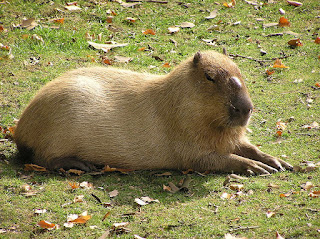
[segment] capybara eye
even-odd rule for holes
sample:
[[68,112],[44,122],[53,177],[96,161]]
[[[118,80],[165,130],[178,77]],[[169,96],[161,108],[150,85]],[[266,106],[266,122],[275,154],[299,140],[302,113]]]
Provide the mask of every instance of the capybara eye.
[[208,80],[214,83],[215,83],[215,80],[212,78],[206,73],[205,72],[205,76],[207,79]]

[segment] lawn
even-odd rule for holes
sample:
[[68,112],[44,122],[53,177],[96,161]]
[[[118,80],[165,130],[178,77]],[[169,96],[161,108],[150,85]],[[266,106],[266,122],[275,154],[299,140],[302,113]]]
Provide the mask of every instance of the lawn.
[[[320,238],[320,162],[320,79],[320,5],[318,0],[301,0],[302,6],[294,6],[283,0],[254,1],[238,0],[233,4],[224,0],[170,1],[106,1],[100,0],[78,1],[74,4],[68,4],[64,1],[37,0],[33,1],[8,0],[0,2],[0,198],[0,238],[104,238],[111,237],[134,238]],[[204,174],[200,172],[159,171],[107,172],[102,175],[31,171],[26,171],[24,166],[14,162],[16,150],[10,131],[30,100],[43,85],[70,69],[86,66],[116,67],[157,74],[167,74],[183,60],[198,51],[211,50],[222,52],[224,47],[241,69],[255,106],[248,132],[250,140],[263,151],[283,159],[295,166],[295,171],[278,173],[268,176],[240,177],[224,174]],[[184,179],[186,186],[177,192],[168,192],[167,185],[179,185]],[[90,46],[89,42],[98,43],[113,49],[106,51]],[[276,59],[281,59],[281,64],[274,68]],[[70,219],[73,214],[81,214],[78,219]],[[143,203],[136,199],[142,199],[152,202]],[[73,227],[66,223],[75,220]]]

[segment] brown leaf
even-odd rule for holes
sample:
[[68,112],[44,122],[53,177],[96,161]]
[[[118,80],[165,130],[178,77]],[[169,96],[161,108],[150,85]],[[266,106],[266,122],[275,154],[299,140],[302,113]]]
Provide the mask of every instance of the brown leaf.
[[196,25],[190,22],[182,22],[180,25],[181,28],[192,28]]
[[165,173],[158,174],[154,174],[154,175],[159,177],[164,176],[172,176],[172,173],[170,172],[163,172]]
[[232,190],[235,191],[239,191],[243,190],[244,186],[243,184],[232,184],[228,187]]
[[109,212],[111,211],[107,212],[104,216],[102,220],[103,221],[108,217],[110,216],[111,212]]
[[85,173],[84,171],[80,170],[72,169],[67,170],[69,171],[65,171],[70,174],[75,174],[79,176]]
[[114,190],[110,192],[109,193],[109,197],[111,198],[115,197],[119,194],[118,190]]
[[35,18],[28,18],[30,19],[22,20],[22,22],[20,26],[22,28],[26,28],[27,30],[31,30],[35,28],[37,25],[38,27],[38,25],[35,20]]
[[73,182],[68,182],[70,186],[72,189],[76,189],[79,188],[79,183]]
[[142,32],[144,33],[142,34],[149,35],[147,34],[154,35],[156,34],[154,30],[150,29],[148,29]]
[[184,175],[189,174],[194,172],[194,170],[193,169],[189,169],[185,171],[182,171],[182,172]]
[[107,16],[106,21],[108,23],[112,23],[114,17],[112,16]]
[[278,24],[280,27],[289,27],[290,26],[290,22],[286,18],[282,16],[283,17],[280,17]]
[[125,20],[132,23],[136,22],[136,19],[135,18],[127,17]]
[[127,3],[123,2],[122,4],[121,2],[121,6],[125,8],[134,7],[139,5],[143,3],[139,2]]
[[314,43],[319,44],[320,44],[320,37],[317,37],[314,42]]
[[274,63],[273,68],[290,68],[288,67],[283,64],[282,63],[280,59],[276,59]]
[[64,24],[64,18],[60,18],[56,19],[53,19],[53,22],[55,23],[62,24],[60,25]]
[[46,172],[47,170],[47,169],[41,166],[33,164],[25,164],[24,167],[25,165],[24,171],[35,171]]
[[290,46],[295,46],[293,47],[299,46],[303,46],[303,45],[300,40],[301,39],[291,39],[293,40],[289,40],[288,43]]
[[168,68],[170,68],[171,67],[169,63],[167,62],[165,63],[161,66]]
[[118,56],[116,56],[114,57],[116,62],[124,63],[128,63],[133,60],[131,59],[133,58],[128,57]]
[[320,191],[313,191],[309,193],[309,197],[316,198],[320,197]]
[[288,4],[293,6],[298,7],[304,5],[300,2],[295,1],[291,1],[287,0],[287,2]]
[[109,50],[110,50],[117,47],[123,47],[128,45],[129,44],[125,43],[120,44],[112,42],[109,44],[101,44],[89,41],[88,40],[88,44],[92,47],[98,50],[101,50],[105,52],[109,52]]
[[267,218],[270,218],[275,216],[276,214],[276,213],[269,210],[268,210],[266,214]]
[[65,9],[69,11],[77,11],[81,10],[81,7],[74,5],[68,5],[70,6],[66,5],[68,6],[64,6]]
[[285,239],[285,238],[281,236],[277,231],[276,233],[276,239]]
[[302,183],[304,184],[300,185],[301,188],[305,190],[309,190],[314,187],[313,183],[311,182],[305,182],[307,183]]
[[271,183],[269,183],[268,186],[270,188],[274,188],[279,189],[280,187],[281,186]]
[[207,17],[204,18],[208,19],[212,19],[216,17],[218,12],[218,10],[216,9],[214,10],[211,12],[210,11],[210,15]]
[[180,28],[179,27],[175,27],[173,26],[168,28],[169,34],[173,34],[179,32],[180,30]]
[[53,223],[48,222],[44,220],[41,220],[37,225],[44,229],[48,229],[49,230],[57,228],[55,227],[57,226]]

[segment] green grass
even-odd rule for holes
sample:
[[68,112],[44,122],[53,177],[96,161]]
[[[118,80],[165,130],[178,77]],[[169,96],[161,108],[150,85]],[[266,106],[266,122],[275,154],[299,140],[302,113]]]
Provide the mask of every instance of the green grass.
[[[268,79],[265,72],[274,63],[270,60],[263,65],[249,59],[236,57],[235,59],[247,81],[247,85],[255,105],[255,111],[251,121],[249,137],[254,144],[259,144],[262,150],[278,157],[283,157],[293,165],[301,165],[304,161],[320,162],[320,130],[305,130],[301,126],[320,121],[319,90],[312,89],[319,80],[320,45],[314,43],[314,39],[319,35],[320,20],[319,15],[320,8],[318,0],[305,0],[302,7],[289,6],[284,0],[262,5],[257,9],[241,0],[237,0],[236,8],[226,8],[211,1],[185,1],[187,8],[172,0],[168,4],[144,3],[134,8],[123,8],[119,3],[103,1],[77,1],[82,10],[77,12],[57,11],[57,7],[63,10],[64,1],[21,1],[13,0],[0,5],[0,24],[8,31],[0,32],[0,43],[11,47],[14,58],[0,60],[0,126],[5,127],[13,126],[13,120],[19,117],[22,111],[39,88],[67,70],[83,66],[102,65],[100,57],[105,55],[112,60],[116,55],[132,57],[132,61],[126,64],[113,62],[113,66],[164,75],[184,59],[197,51],[210,49],[221,51],[224,46],[229,53],[264,60],[280,57],[284,53],[287,57],[281,61],[291,68],[278,70]],[[251,177],[240,182],[244,184],[244,195],[238,198],[226,200],[220,198],[223,192],[233,193],[230,189],[222,186],[226,175],[217,174],[204,177],[192,173],[189,191],[173,194],[163,191],[162,186],[172,182],[176,184],[186,176],[174,171],[169,178],[155,176],[149,171],[125,174],[113,173],[102,176],[92,176],[88,175],[64,177],[57,174],[24,172],[22,167],[11,163],[16,151],[14,143],[0,139],[0,228],[7,230],[0,234],[0,238],[98,238],[116,222],[129,222],[130,232],[119,235],[124,238],[133,238],[135,234],[150,238],[223,238],[226,233],[251,238],[276,238],[276,231],[286,238],[320,238],[319,198],[311,198],[308,191],[301,190],[300,184],[310,181],[317,186],[310,190],[319,190],[320,179],[318,170],[307,173],[282,172],[268,177]],[[85,32],[97,35],[102,33],[102,43],[112,40],[121,43],[130,43],[126,47],[114,49],[106,54],[88,47]],[[84,225],[77,225],[70,229],[63,227],[68,214],[77,214],[86,211],[93,217]],[[280,17],[278,8],[283,8],[292,26],[284,28],[277,27],[263,28],[262,23],[277,22]],[[264,37],[269,34],[283,32],[288,30],[299,33],[303,46],[291,49],[287,42],[295,37],[291,35]],[[279,144],[275,136],[277,120],[287,121],[292,115],[295,119],[288,124]],[[21,23],[23,17],[36,19],[39,25],[31,31],[12,27]],[[195,28],[182,30],[172,36],[167,33],[168,27],[185,22],[194,22]],[[108,30],[106,21],[108,8],[116,12],[112,25],[122,29],[119,33]],[[61,229],[49,231],[36,227],[41,219],[61,225]],[[79,182],[83,181],[93,182],[94,189],[71,189],[68,182]],[[140,207],[133,200],[142,196],[148,196],[161,202]],[[24,196],[20,187],[27,183],[38,193],[31,197]],[[84,195],[85,202],[61,206],[80,194]],[[58,25],[49,20],[65,17],[60,29],[52,29],[45,26]],[[92,193],[105,202],[112,202],[112,207],[106,208],[98,204]],[[205,19],[213,9],[218,9],[218,17],[210,20]],[[216,46],[208,46],[200,39],[217,39]],[[32,57],[41,57],[38,65],[25,64]],[[108,192],[115,189],[119,190],[119,195],[110,200]],[[206,31],[210,26],[215,25],[220,21],[220,31]],[[47,214],[34,215],[33,209],[47,209]],[[35,33],[44,39],[43,44],[30,38]],[[141,32],[147,29],[156,30],[156,35],[145,35]],[[281,199],[280,193],[300,192]],[[269,183],[278,184],[280,188],[267,189]],[[269,210],[277,213],[269,219],[265,213]],[[135,23],[126,22],[125,17],[137,18]],[[138,51],[139,48],[149,46],[153,51]],[[262,57],[258,45],[268,53]],[[171,68],[161,67],[166,62],[170,62]],[[152,55],[161,57],[164,61],[157,61]],[[105,214],[110,211],[110,216],[101,221]],[[264,18],[264,22],[257,22],[256,18]],[[1,58],[8,52],[1,50]],[[177,43],[177,47],[169,40],[174,39]],[[240,26],[232,24],[241,20]],[[307,99],[313,100],[308,107]],[[90,229],[94,224],[98,228]],[[293,82],[301,79],[300,83]]]

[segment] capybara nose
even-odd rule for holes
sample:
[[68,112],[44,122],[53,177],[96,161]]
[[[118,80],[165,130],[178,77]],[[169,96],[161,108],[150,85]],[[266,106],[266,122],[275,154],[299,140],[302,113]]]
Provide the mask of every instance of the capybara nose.
[[243,125],[247,124],[248,120],[250,117],[253,110],[253,105],[250,99],[246,97],[247,98],[242,98],[240,97],[236,100],[232,101],[229,108],[230,119],[233,124],[236,125]]

